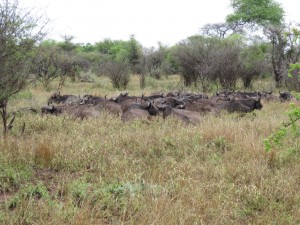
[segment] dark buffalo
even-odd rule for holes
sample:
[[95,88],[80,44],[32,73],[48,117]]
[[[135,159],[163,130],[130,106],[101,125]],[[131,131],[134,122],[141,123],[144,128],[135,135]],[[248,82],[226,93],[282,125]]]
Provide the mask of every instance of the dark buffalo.
[[89,104],[96,105],[106,100],[106,95],[103,99],[103,97],[94,96],[90,95],[84,95],[82,99],[81,105],[82,104]]
[[194,101],[188,101],[184,103],[185,104],[180,107],[190,111],[194,111],[199,113],[202,114],[206,114],[210,112],[213,112],[215,107],[210,104],[205,104],[200,102]]
[[[148,102],[143,102],[145,103],[131,105],[129,109],[136,108],[140,109],[145,110],[152,116],[155,116],[159,114],[159,109],[154,105],[152,101],[146,101]],[[126,112],[128,110],[127,108]]]
[[41,107],[41,111],[42,115],[47,114],[55,114],[56,107],[55,109],[54,105],[50,106],[46,105],[48,106],[45,106]]
[[42,114],[55,114],[53,115],[66,114],[72,116],[76,118],[80,118],[82,119],[90,117],[94,117],[95,118],[100,116],[100,112],[93,107],[92,107],[85,105],[79,105],[73,106],[69,105],[66,105],[62,106],[46,106],[42,107]]
[[53,93],[51,96],[48,100],[48,105],[55,103],[60,104],[64,104],[68,105],[75,104],[79,104],[80,102],[81,101],[79,97],[74,95],[60,95],[60,92],[56,93]]
[[121,107],[123,113],[128,110],[131,106],[142,103],[140,101],[139,103],[137,98],[129,98],[124,100],[120,103],[119,103]]
[[149,96],[145,96],[143,93],[141,99],[145,101],[149,101],[159,98],[165,98],[166,96],[162,93],[160,94],[153,94]]
[[157,107],[163,111],[163,117],[164,119],[170,116],[173,116],[178,118],[189,124],[191,124],[195,125],[199,123],[200,123],[202,117],[201,117],[199,113],[183,109],[179,109],[173,108],[169,105],[162,105]]
[[226,111],[230,113],[239,112],[246,113],[251,111],[249,107],[236,101],[237,100],[232,100],[230,101],[222,102],[216,105],[215,107],[215,111],[218,115],[221,111]]
[[290,94],[292,93],[286,92],[279,92],[280,96],[279,95],[280,101],[285,102],[285,101],[289,101],[294,97]]
[[130,108],[132,109],[128,109],[126,112],[122,114],[121,119],[122,121],[126,122],[131,121],[137,119],[149,119],[150,117],[150,115],[148,111],[142,109],[136,108]]
[[177,92],[168,92],[166,95],[166,97],[178,97],[179,95],[179,93]]
[[261,98],[260,97],[254,98],[249,98],[248,96],[248,99],[237,100],[235,101],[248,107],[249,107],[250,111],[252,111],[256,109],[260,110],[264,107],[263,106],[261,102]]
[[215,95],[218,96],[223,97],[227,97],[235,92],[233,90],[223,89],[225,90],[217,91]]
[[183,99],[180,99],[172,97],[168,97],[164,98],[164,101],[160,103],[162,103],[170,106],[173,108],[175,108],[179,105],[183,105],[184,103]]
[[111,98],[110,101],[117,102],[115,103],[121,104],[124,100],[131,99],[138,100],[142,99],[135,96],[129,96],[127,91],[126,93],[121,93],[119,96]]
[[121,105],[117,103],[109,101],[103,101],[99,103],[95,106],[101,110],[106,110],[106,111],[115,115],[120,115],[122,114]]

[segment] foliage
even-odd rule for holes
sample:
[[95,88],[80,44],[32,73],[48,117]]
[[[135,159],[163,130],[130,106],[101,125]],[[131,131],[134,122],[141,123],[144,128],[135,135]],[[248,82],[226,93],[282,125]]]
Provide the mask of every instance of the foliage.
[[268,68],[266,59],[264,59],[266,54],[264,44],[250,43],[249,44],[243,36],[236,34],[224,38],[197,36],[193,36],[184,41],[179,44],[173,54],[180,68],[185,84],[190,86],[193,82],[196,86],[199,82],[204,92],[206,92],[209,84],[213,82],[222,86],[222,88],[235,88],[237,81],[241,78],[246,88],[250,87],[252,80],[262,74],[266,73]]
[[234,11],[234,13],[227,16],[227,22],[231,23],[244,24],[257,24],[262,26],[273,25],[280,25],[283,21],[284,11],[280,4],[272,0],[232,0],[231,5]]
[[46,24],[40,24],[42,21],[42,17],[35,16],[32,12],[19,7],[18,1],[1,0],[0,5],[0,60],[0,105],[2,121],[4,129],[3,128],[4,135],[10,128],[8,121],[8,117],[6,108],[8,100],[11,96],[19,92],[26,84],[29,73],[29,66],[31,62],[32,51],[37,43],[44,37],[43,26]]
[[153,48],[144,50],[145,64],[146,69],[150,76],[155,78],[156,79],[161,79],[161,78],[163,71],[163,65],[165,57],[165,51],[162,45],[157,50]]
[[127,86],[130,80],[130,72],[129,74],[130,68],[128,62],[124,60],[123,61],[111,60],[106,61],[108,62],[104,62],[103,67],[104,74],[108,76],[110,79],[114,88],[121,89],[125,89]]
[[[277,131],[272,133],[269,137],[264,140],[265,151],[270,154],[269,165],[273,167],[275,166],[276,152],[278,156],[282,161],[290,161],[294,156],[299,158],[300,154],[299,150],[300,144],[300,128],[297,122],[300,120],[300,107],[295,105],[296,104],[291,104],[291,109],[288,113],[289,120],[282,125]],[[292,139],[292,141],[288,142],[289,139]]]
[[50,195],[48,189],[47,191],[47,187],[41,182],[37,183],[39,184],[33,185],[29,185],[24,187],[19,190],[17,194],[8,202],[8,208],[13,209],[19,206],[24,201],[34,199],[34,198],[39,199],[44,199],[50,203],[51,201]]
[[240,73],[240,76],[243,82],[244,87],[246,88],[250,88],[253,80],[261,75],[267,74],[271,74],[271,69],[267,61],[266,53],[266,44],[264,43],[255,43],[255,42],[250,45],[246,45],[242,50],[240,59],[242,63],[243,72]]
[[3,193],[8,192],[20,187],[22,183],[32,177],[32,170],[30,166],[18,164],[19,165],[13,165],[9,164],[3,160],[1,158],[0,173],[0,194]]
[[294,91],[300,92],[300,63],[292,63],[289,65],[287,81],[287,86],[292,90],[296,90]]
[[229,23],[225,22],[226,23],[220,23],[208,24],[204,25],[201,29],[201,33],[205,36],[212,37],[224,38],[235,34],[242,34],[243,32],[242,28],[238,25],[233,23]]
[[275,80],[277,87],[281,87],[283,84],[286,77],[287,67],[286,53],[287,47],[287,40],[284,34],[285,28],[284,26],[269,26],[264,29],[264,33],[270,41],[271,45],[271,60],[273,71],[275,76]]
[[192,36],[178,44],[176,48],[173,52],[174,58],[179,66],[185,85],[189,86],[198,82],[199,79],[202,84],[208,80],[214,80],[210,77],[209,70],[210,72],[212,67],[211,63],[213,60],[213,52],[216,51],[217,46],[214,44],[217,43],[217,39],[211,38],[206,38],[202,36]]
[[35,74],[36,75],[36,79],[42,83],[46,90],[49,86],[50,82],[54,79],[60,76],[62,71],[61,70],[60,64],[63,60],[62,59],[62,54],[57,47],[45,46],[41,45],[40,47],[36,49],[34,64],[32,65],[31,72]]

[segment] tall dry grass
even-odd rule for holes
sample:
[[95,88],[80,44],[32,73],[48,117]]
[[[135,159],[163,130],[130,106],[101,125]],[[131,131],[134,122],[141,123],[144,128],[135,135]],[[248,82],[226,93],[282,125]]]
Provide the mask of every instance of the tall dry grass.
[[[67,117],[45,116],[24,112],[19,113],[14,128],[5,141],[1,140],[0,147],[0,224],[7,224],[300,224],[300,170],[299,155],[282,158],[282,153],[286,151],[285,145],[281,151],[266,153],[262,141],[279,127],[287,117],[285,113],[290,103],[265,103],[263,109],[247,115],[233,114],[225,114],[218,117],[211,115],[205,116],[199,126],[189,126],[173,118],[165,120],[159,117],[149,121],[142,120],[124,124],[119,118],[105,113],[99,119],[77,120]],[[31,93],[30,97],[17,98],[11,101],[10,109],[14,110],[25,106],[42,106],[50,95],[39,87],[26,90]],[[119,94],[119,90],[101,87],[96,84],[68,83],[63,92],[81,94],[88,93],[113,96]],[[137,80],[133,80],[131,93],[138,94],[142,91],[133,87]],[[179,81],[172,77],[170,86],[176,87]],[[22,136],[20,130],[24,121],[27,126]],[[166,86],[157,84],[155,92]],[[151,89],[143,91],[150,93]]]

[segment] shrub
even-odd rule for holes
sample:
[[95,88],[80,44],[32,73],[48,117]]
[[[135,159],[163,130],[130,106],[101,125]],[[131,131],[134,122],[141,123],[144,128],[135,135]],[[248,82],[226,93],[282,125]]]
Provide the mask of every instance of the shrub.
[[124,89],[126,88],[130,80],[130,75],[129,73],[130,69],[129,65],[126,61],[122,60],[123,61],[112,60],[108,60],[110,61],[105,62],[103,67],[105,75],[107,75],[110,79],[112,83],[113,87],[119,89],[119,88]]

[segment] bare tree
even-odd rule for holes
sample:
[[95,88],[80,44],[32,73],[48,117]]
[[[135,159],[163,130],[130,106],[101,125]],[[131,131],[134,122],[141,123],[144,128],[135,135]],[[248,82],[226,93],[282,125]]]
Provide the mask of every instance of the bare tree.
[[[0,5],[0,103],[1,115],[3,123],[3,132],[5,135],[9,128],[7,120],[8,117],[7,112],[7,108],[9,97],[19,92],[25,86],[27,81],[31,54],[37,42],[41,40],[44,36],[44,26],[47,22],[44,22],[42,17],[37,17],[32,14],[32,11],[25,10],[19,7],[18,1],[1,0]],[[39,25],[43,21],[42,27]]]
[[241,34],[244,32],[241,26],[237,24],[229,23],[215,23],[213,24],[209,24],[203,25],[205,26],[201,28],[201,33],[206,36],[213,37],[224,38],[233,34]]
[[31,72],[35,73],[36,74],[37,80],[40,81],[43,85],[45,89],[47,89],[51,81],[61,75],[61,69],[60,64],[62,61],[62,53],[61,55],[57,48],[53,47],[44,46],[40,46],[37,50]]
[[264,29],[264,32],[267,37],[271,40],[271,61],[275,78],[276,86],[281,87],[284,83],[284,81],[287,75],[287,71],[288,67],[285,53],[286,45],[287,44],[286,39],[284,36],[284,27],[280,26],[269,26]]

